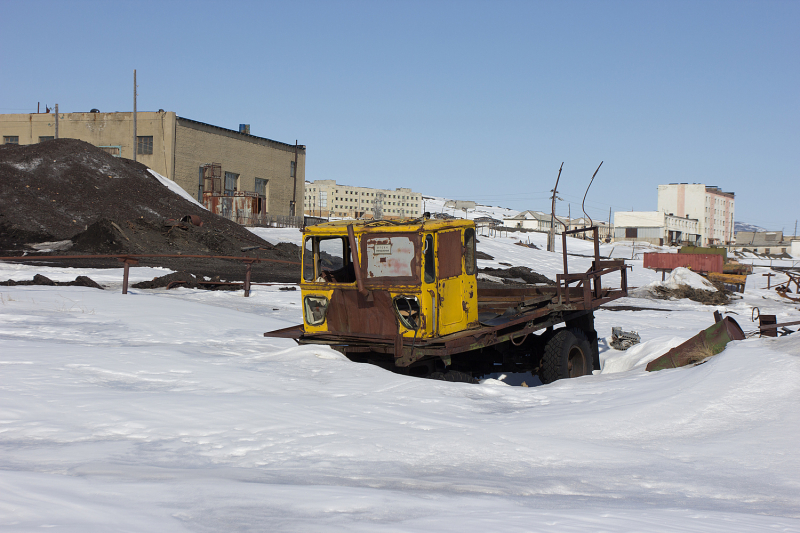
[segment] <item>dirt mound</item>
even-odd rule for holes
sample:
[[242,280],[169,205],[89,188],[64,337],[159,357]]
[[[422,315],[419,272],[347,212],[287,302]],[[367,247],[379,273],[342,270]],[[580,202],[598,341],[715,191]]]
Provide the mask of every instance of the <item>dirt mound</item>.
[[657,287],[653,289],[653,297],[660,299],[687,299],[708,305],[725,305],[729,303],[731,299],[730,297],[731,293],[723,289],[719,289],[716,291],[707,291],[690,287],[685,284],[676,289],[668,289],[664,287]]
[[0,282],[0,285],[5,286],[28,286],[33,285],[56,286],[81,286],[95,288],[102,290],[104,289],[103,287],[87,276],[78,276],[73,282],[57,282],[37,273],[31,281],[19,281],[9,280],[4,282]]
[[535,272],[528,267],[520,266],[505,269],[493,268],[483,268],[479,269],[479,273],[481,273],[500,278],[502,278],[504,284],[542,284],[555,285],[555,282],[544,276]]
[[[243,256],[298,262],[298,248],[291,244],[272,245],[236,223],[211,213],[167,188],[140,163],[114,157],[89,143],[72,139],[58,139],[27,146],[0,145],[0,255],[19,255],[36,242],[71,240],[74,244],[69,250],[54,252],[50,255],[101,254],[161,254]],[[141,265],[166,267],[176,270],[190,270],[199,275],[221,275],[229,279],[243,279],[245,269],[240,263],[216,260],[150,259],[142,261]],[[258,263],[253,266],[253,281],[296,282],[299,278],[299,265]],[[62,263],[75,266],[98,267],[120,263],[70,260]],[[201,227],[190,223],[164,224],[169,219],[179,220],[187,215],[197,215],[203,223]]]

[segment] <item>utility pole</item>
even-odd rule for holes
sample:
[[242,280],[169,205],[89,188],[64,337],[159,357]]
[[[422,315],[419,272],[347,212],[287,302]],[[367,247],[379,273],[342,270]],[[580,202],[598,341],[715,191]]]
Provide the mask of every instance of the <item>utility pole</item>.
[[55,133],[54,138],[57,139],[59,138],[59,116],[58,103],[56,103],[55,106]]
[[137,136],[137,92],[136,73],[136,69],[134,69],[133,86],[133,161],[137,161],[137,153],[138,149]]
[[551,224],[550,231],[548,235],[547,251],[554,252],[555,226],[555,204],[557,197],[557,188],[560,177],[563,167],[563,161],[559,170],[555,186],[552,192],[551,219]]
[[296,195],[297,189],[296,189],[298,169],[298,141],[296,140],[295,150],[294,169],[293,194],[290,209],[290,216],[296,216]]

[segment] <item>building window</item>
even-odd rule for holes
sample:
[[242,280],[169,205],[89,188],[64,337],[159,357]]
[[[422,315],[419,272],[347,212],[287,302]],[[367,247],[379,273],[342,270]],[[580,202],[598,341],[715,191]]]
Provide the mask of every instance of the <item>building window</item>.
[[153,136],[137,136],[137,154],[144,155],[153,155]]
[[54,136],[39,136],[39,141],[40,143],[44,141],[50,140],[54,140]]
[[17,136],[4,136],[3,139],[3,143],[6,144],[19,144],[19,137]]
[[238,191],[238,183],[239,175],[231,172],[225,172],[224,177],[224,194],[227,196],[232,196],[234,192]]
[[295,177],[296,173],[296,163],[293,161],[291,161],[290,164],[290,177]]
[[[99,146],[97,147],[101,149],[107,153],[115,157],[121,157],[121,146]],[[42,138],[40,136],[40,143]]]

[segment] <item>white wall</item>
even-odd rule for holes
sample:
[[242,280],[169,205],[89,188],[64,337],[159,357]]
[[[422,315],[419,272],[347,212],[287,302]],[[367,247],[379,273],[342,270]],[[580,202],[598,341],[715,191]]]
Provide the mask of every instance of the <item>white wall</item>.
[[618,227],[663,227],[665,218],[663,212],[657,211],[647,211],[643,212],[629,211],[624,212],[614,212],[614,225]]

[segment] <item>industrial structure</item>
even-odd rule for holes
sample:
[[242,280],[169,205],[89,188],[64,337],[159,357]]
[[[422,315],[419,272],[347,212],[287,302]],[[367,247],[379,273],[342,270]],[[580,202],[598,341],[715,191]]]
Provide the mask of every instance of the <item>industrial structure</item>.
[[778,255],[786,253],[791,255],[800,257],[800,238],[796,236],[789,236],[780,231],[768,232],[770,231],[758,232],[752,232],[740,231],[735,233],[735,241],[731,248],[737,250],[768,254],[774,254]]
[[205,202],[218,213],[244,224],[260,224],[272,217],[303,216],[297,204],[304,198],[306,146],[284,143],[249,134],[249,125],[241,124],[239,131],[223,128],[177,116],[175,112],[125,112],[103,113],[93,110],[87,113],[40,113],[0,115],[0,131],[4,144],[32,144],[56,138],[71,138],[83,140],[101,148],[112,155],[136,160],[176,183],[200,201]]
[[332,217],[362,219],[382,219],[417,218],[423,214],[423,202],[421,193],[417,193],[408,188],[378,189],[337,184],[335,180],[317,180],[305,183],[305,193],[303,198],[305,215],[325,218]]

